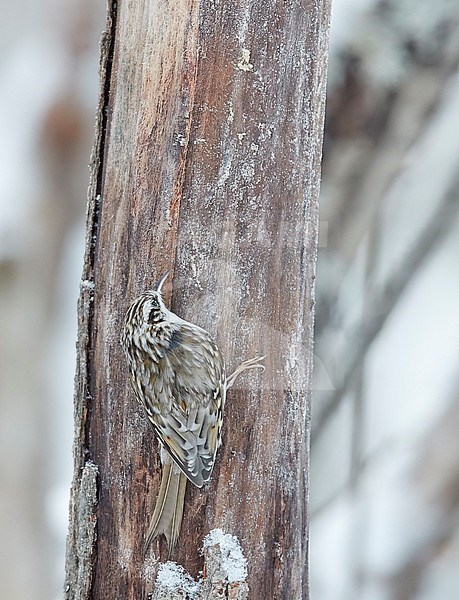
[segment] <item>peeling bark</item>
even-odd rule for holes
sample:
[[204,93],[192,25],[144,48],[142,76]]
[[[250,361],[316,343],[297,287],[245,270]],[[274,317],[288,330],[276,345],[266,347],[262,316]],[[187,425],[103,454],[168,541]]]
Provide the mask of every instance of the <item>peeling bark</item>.
[[86,221],[87,226],[84,261],[78,306],[78,325],[77,358],[75,381],[74,419],[75,427],[74,454],[74,474],[70,497],[65,582],[64,590],[66,600],[88,600],[91,596],[93,565],[97,552],[96,545],[98,492],[97,487],[98,468],[90,459],[88,447],[88,422],[92,399],[90,389],[91,349],[91,332],[93,313],[94,287],[94,257],[100,211],[100,187],[103,159],[104,139],[107,118],[105,109],[110,69],[113,35],[113,20],[110,11],[107,20],[107,27],[100,42],[100,68],[101,90],[96,116],[94,145],[91,158]]
[[90,597],[94,556],[96,551],[97,493],[97,483],[98,471],[97,467],[88,461],[83,468],[78,488],[78,496],[71,496],[75,504],[73,516],[75,537],[69,539],[69,545],[72,549],[68,556],[68,576],[65,589],[65,597],[82,599]]
[[[251,598],[307,598],[309,391],[312,365],[313,287],[317,239],[319,188],[329,11],[328,0],[246,1],[237,3],[164,2],[145,0],[109,3],[109,31],[102,47],[102,92],[89,197],[87,249],[79,309],[80,324],[76,384],[75,478],[73,483],[67,569],[68,598],[145,598],[154,588],[159,561],[168,555],[163,540],[155,542],[145,559],[141,548],[159,484],[160,469],[155,438],[132,394],[119,340],[123,316],[130,302],[168,268],[173,271],[172,293],[166,298],[175,313],[211,331],[222,350],[230,370],[245,358],[266,354],[266,372],[246,374],[227,399],[222,445],[210,485],[201,491],[188,486],[181,538],[172,557],[195,578],[203,567],[198,541],[216,526],[238,537],[248,561],[248,586]],[[82,475],[89,460],[98,467],[97,524],[90,587],[82,595],[74,586],[82,495]],[[229,585],[226,598],[245,598]]]

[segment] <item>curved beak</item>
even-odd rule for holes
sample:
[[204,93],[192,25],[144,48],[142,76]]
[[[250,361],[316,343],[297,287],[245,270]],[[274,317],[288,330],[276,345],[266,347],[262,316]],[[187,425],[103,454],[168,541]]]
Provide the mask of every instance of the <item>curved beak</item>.
[[157,281],[153,287],[153,290],[161,294],[161,289],[166,279],[170,273],[170,270],[169,270]]

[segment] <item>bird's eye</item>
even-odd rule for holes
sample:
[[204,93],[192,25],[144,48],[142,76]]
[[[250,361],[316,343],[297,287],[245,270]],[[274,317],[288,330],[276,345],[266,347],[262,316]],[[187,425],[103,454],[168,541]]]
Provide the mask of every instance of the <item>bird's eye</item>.
[[148,320],[151,323],[156,322],[159,320],[160,312],[160,306],[158,301],[155,297],[150,300],[150,305],[151,309],[149,313]]

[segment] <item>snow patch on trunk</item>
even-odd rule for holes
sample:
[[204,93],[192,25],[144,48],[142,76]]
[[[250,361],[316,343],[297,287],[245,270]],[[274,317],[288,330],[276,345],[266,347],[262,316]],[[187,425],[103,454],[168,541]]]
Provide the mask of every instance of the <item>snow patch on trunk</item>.
[[247,560],[244,556],[237,537],[230,534],[226,534],[220,529],[213,529],[204,539],[204,549],[215,546],[219,546],[221,554],[221,567],[224,572],[229,583],[243,581],[247,579]]
[[196,582],[185,570],[181,565],[170,561],[160,564],[156,579],[152,600],[209,600],[213,598],[231,598],[231,600],[247,600],[248,596],[247,573],[247,561],[243,553],[238,539],[233,535],[224,533],[221,529],[214,529],[205,537],[203,542],[204,570],[205,576]]

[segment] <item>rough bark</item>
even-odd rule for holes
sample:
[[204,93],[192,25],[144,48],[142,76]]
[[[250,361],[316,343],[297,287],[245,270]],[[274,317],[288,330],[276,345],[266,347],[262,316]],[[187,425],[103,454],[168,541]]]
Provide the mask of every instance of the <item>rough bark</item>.
[[[322,137],[329,8],[327,0],[294,1],[248,0],[236,4],[140,0],[109,3],[109,28],[102,47],[102,88],[89,198],[87,249],[79,309],[80,325],[76,382],[76,441],[67,568],[67,598],[146,598],[153,588],[159,560],[167,559],[165,543],[156,541],[144,560],[143,541],[158,488],[160,469],[155,438],[131,392],[119,339],[123,316],[130,302],[168,268],[174,273],[165,291],[174,312],[212,332],[231,369],[246,358],[265,354],[266,372],[247,374],[229,396],[225,414],[224,439],[210,485],[201,491],[188,486],[181,539],[172,557],[195,578],[203,564],[199,550],[204,536],[215,527],[237,536],[248,561],[249,598],[307,598],[309,388],[312,365],[313,291],[318,219],[317,205]],[[82,492],[83,481],[97,485],[97,508],[92,494]]]

